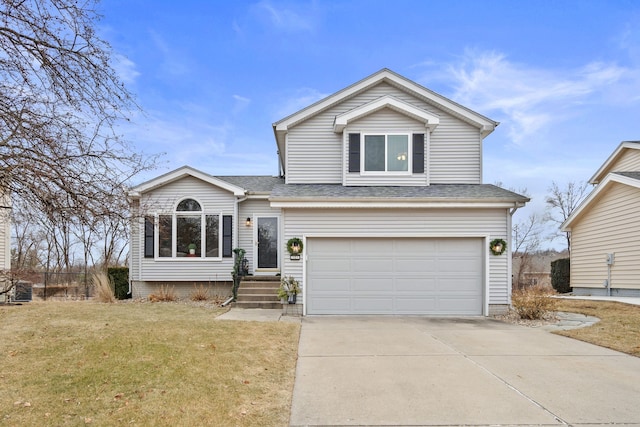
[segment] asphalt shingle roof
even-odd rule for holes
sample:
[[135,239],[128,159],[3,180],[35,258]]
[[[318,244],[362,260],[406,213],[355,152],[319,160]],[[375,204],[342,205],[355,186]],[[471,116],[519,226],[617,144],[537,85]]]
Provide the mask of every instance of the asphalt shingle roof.
[[633,179],[640,180],[640,172],[613,172],[616,174],[628,177]]
[[275,200],[305,199],[309,200],[328,199],[353,201],[358,200],[391,199],[397,200],[402,199],[414,200],[418,199],[435,201],[440,200],[458,200],[517,202],[528,202],[529,198],[490,184],[435,184],[428,186],[343,186],[339,184],[283,184],[274,186],[270,199]]
[[216,176],[216,178],[245,189],[248,193],[270,193],[276,185],[284,184],[284,179],[279,177],[269,176]]

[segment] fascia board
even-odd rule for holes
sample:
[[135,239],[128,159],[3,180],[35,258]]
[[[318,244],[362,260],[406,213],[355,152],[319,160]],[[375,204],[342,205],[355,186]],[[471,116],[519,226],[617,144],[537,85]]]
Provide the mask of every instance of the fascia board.
[[587,181],[591,184],[596,185],[608,171],[608,168],[617,160],[618,160],[622,153],[626,149],[640,149],[640,143],[626,141],[619,144],[618,146],[591,178]]
[[432,130],[439,124],[440,120],[437,116],[415,106],[400,100],[390,95],[386,95],[337,116],[334,121],[334,133],[342,133],[349,122],[354,121],[371,114],[384,108],[390,108],[424,123],[426,127]]
[[636,188],[640,188],[640,181],[636,179],[613,173],[610,173],[602,180],[572,213],[560,226],[560,230],[564,232],[571,231],[571,225],[585,213],[591,205],[605,189],[613,183],[619,183],[631,186]]
[[270,206],[274,208],[377,208],[390,208],[394,209],[407,208],[481,208],[485,209],[490,208],[496,208],[505,209],[525,206],[521,203],[505,202],[367,202],[347,201],[343,202],[331,201],[284,201],[270,200]]
[[244,189],[219,179],[195,169],[188,166],[184,166],[134,187],[129,191],[133,198],[137,194],[141,194],[163,186],[187,176],[191,176],[228,191],[232,193],[236,196],[243,196],[245,193]]

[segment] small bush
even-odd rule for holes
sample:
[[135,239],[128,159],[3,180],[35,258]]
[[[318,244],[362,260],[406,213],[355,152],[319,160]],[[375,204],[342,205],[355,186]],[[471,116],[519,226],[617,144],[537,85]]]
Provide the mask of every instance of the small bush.
[[110,278],[114,285],[114,293],[116,298],[121,300],[123,299],[130,298],[129,289],[129,269],[126,267],[112,267],[107,269],[107,272]]
[[523,319],[535,320],[544,318],[546,314],[555,310],[556,301],[553,297],[553,291],[547,287],[541,286],[532,286],[522,289],[514,290],[512,296],[512,305],[517,314]]
[[105,272],[100,272],[93,275],[92,280],[95,291],[94,295],[96,300],[103,303],[113,303],[116,301],[111,281]]
[[566,293],[571,292],[572,289],[570,285],[570,258],[562,258],[551,262],[551,277],[552,287],[559,293]]
[[190,295],[190,299],[193,301],[207,301],[209,298],[209,289],[202,285],[196,286],[194,283],[194,290],[192,291]]
[[148,298],[151,302],[173,302],[178,299],[173,286],[169,287],[168,285],[161,285],[159,288],[157,293],[150,294]]

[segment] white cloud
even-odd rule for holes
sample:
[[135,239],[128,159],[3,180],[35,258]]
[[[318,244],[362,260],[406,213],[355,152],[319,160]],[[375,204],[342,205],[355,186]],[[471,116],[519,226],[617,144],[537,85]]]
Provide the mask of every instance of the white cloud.
[[274,120],[279,120],[313,104],[329,95],[312,88],[300,88],[292,95],[279,100],[277,109],[275,112],[275,116]]
[[479,52],[467,50],[458,61],[448,64],[434,64],[428,65],[446,70],[435,74],[431,72],[423,80],[430,80],[435,75],[436,79],[443,80],[453,88],[452,99],[462,104],[488,115],[496,115],[498,119],[506,125],[510,140],[517,144],[551,123],[562,121],[574,115],[576,106],[600,101],[610,86],[625,80],[630,73],[629,69],[612,64],[601,62],[594,62],[577,69],[565,69],[543,68],[512,62],[504,54],[497,52]]
[[128,84],[133,84],[140,75],[140,72],[137,71],[135,63],[126,57],[120,54],[114,54],[113,57],[114,61],[113,65],[114,69],[119,77],[123,83]]
[[310,31],[314,29],[316,17],[316,9],[313,3],[295,3],[288,5],[267,0],[263,0],[255,4],[252,8],[255,15],[260,19],[265,20],[273,27],[281,31],[289,32]]
[[251,103],[251,99],[249,98],[234,94],[232,96],[235,101],[235,103],[233,109],[233,113],[236,114],[247,108],[250,103]]

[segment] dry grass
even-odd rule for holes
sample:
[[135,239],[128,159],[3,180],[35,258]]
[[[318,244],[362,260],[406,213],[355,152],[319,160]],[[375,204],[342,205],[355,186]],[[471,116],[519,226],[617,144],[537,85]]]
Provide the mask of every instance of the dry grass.
[[198,286],[194,285],[194,289],[193,290],[190,294],[190,299],[193,301],[207,301],[209,298],[209,290],[202,284]]
[[512,294],[512,302],[513,308],[522,319],[530,319],[528,320],[543,319],[549,313],[555,310],[556,301],[553,297],[554,291],[548,287],[540,286],[533,286],[521,289],[514,290]]
[[555,333],[626,353],[640,358],[640,306],[614,302],[566,299],[558,299],[557,306],[557,311],[573,312],[598,317],[601,321],[589,327],[565,331],[559,331]]
[[148,297],[149,301],[154,302],[174,302],[178,300],[178,297],[175,291],[175,287],[167,285],[161,285],[158,289],[158,291],[149,295]]
[[94,288],[94,297],[96,301],[104,303],[114,303],[116,300],[114,293],[113,286],[108,276],[105,272],[101,272],[93,275],[92,281]]
[[261,323],[253,322],[214,321],[214,317],[222,311],[175,304],[121,303],[106,305],[84,302],[44,302],[13,306],[0,306],[0,360],[4,368],[0,374],[0,425],[114,425],[165,426],[192,425],[247,426],[251,425],[288,426],[300,324],[284,322]]

